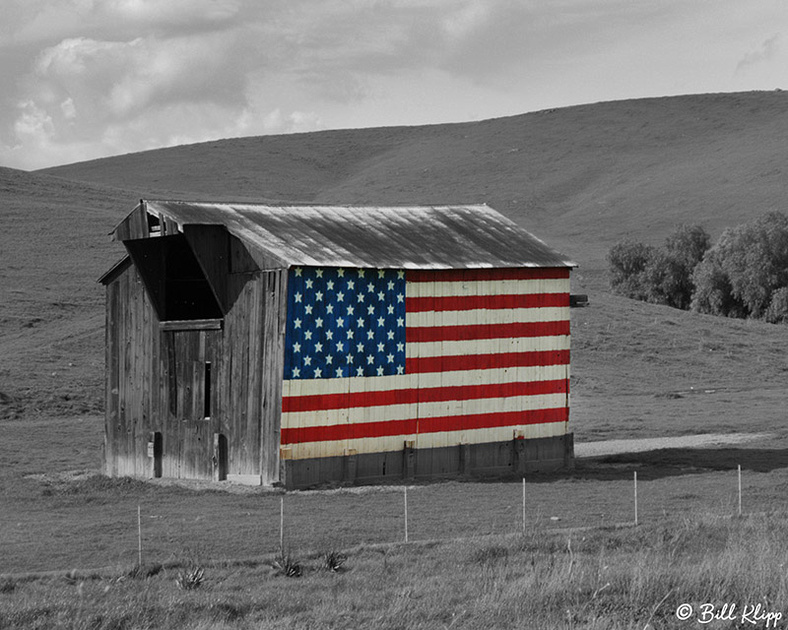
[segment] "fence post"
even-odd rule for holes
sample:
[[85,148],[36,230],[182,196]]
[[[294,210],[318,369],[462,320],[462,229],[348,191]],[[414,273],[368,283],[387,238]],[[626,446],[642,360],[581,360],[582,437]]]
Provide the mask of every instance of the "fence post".
[[142,552],[141,521],[141,507],[138,503],[138,565],[141,569],[142,565]]
[[637,476],[637,471],[634,471],[634,523],[637,527],[638,523],[638,499]]
[[407,485],[404,488],[404,540],[407,544],[409,540],[408,531],[408,502]]
[[525,477],[523,477],[522,482],[522,531],[524,535],[526,526],[526,492]]
[[280,499],[280,552],[284,555],[284,495]]
[[741,466],[739,463],[738,468],[738,516],[741,517],[742,513],[742,481]]

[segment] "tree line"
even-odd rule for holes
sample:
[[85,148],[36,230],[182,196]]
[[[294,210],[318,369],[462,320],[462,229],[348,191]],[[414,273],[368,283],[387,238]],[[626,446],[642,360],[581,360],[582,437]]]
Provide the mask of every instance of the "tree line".
[[666,240],[664,246],[658,247],[628,240],[617,243],[608,254],[611,287],[616,293],[632,298],[682,309],[728,317],[763,319],[772,323],[788,323],[788,216],[779,212],[770,212],[749,222],[725,230],[716,243],[712,245],[710,236],[701,225],[681,225]]

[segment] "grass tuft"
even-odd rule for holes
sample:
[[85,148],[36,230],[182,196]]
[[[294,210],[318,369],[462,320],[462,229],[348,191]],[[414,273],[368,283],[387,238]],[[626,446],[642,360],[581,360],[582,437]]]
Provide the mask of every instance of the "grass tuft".
[[303,570],[301,565],[292,554],[284,550],[282,550],[276,559],[272,562],[272,566],[278,575],[289,577],[301,577],[303,573]]
[[192,567],[185,570],[179,571],[175,579],[175,582],[178,588],[182,590],[194,590],[202,586],[204,579],[204,569],[201,567]]

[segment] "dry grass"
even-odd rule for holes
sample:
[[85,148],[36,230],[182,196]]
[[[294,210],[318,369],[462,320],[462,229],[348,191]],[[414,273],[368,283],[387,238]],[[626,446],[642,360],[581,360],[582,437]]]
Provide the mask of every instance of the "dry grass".
[[[376,547],[362,546],[348,551],[347,571],[338,573],[322,570],[320,553],[305,560],[301,579],[287,580],[263,562],[209,567],[200,589],[180,590],[173,578],[182,570],[175,566],[145,580],[120,580],[112,576],[77,579],[52,578],[14,581],[0,591],[0,627],[28,628],[53,627],[99,630],[113,628],[388,628],[571,628],[575,629],[682,628],[693,621],[679,622],[674,615],[679,604],[688,603],[700,614],[700,605],[734,603],[739,607],[761,603],[765,610],[778,611],[788,597],[788,581],[784,568],[788,555],[783,543],[788,531],[784,513],[742,520],[713,517],[675,520],[631,529],[601,530],[548,535],[531,529],[524,534],[453,542]],[[719,623],[706,626],[720,629],[729,626]]]

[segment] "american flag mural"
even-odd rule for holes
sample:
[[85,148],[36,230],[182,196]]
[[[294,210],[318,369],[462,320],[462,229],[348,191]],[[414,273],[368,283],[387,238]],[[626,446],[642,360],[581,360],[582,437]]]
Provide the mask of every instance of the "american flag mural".
[[516,439],[565,435],[568,418],[569,340],[569,268],[423,270],[296,267],[289,270],[281,434],[281,444],[291,459],[339,456],[351,449],[366,453],[402,450],[404,441],[413,441],[418,449]]

